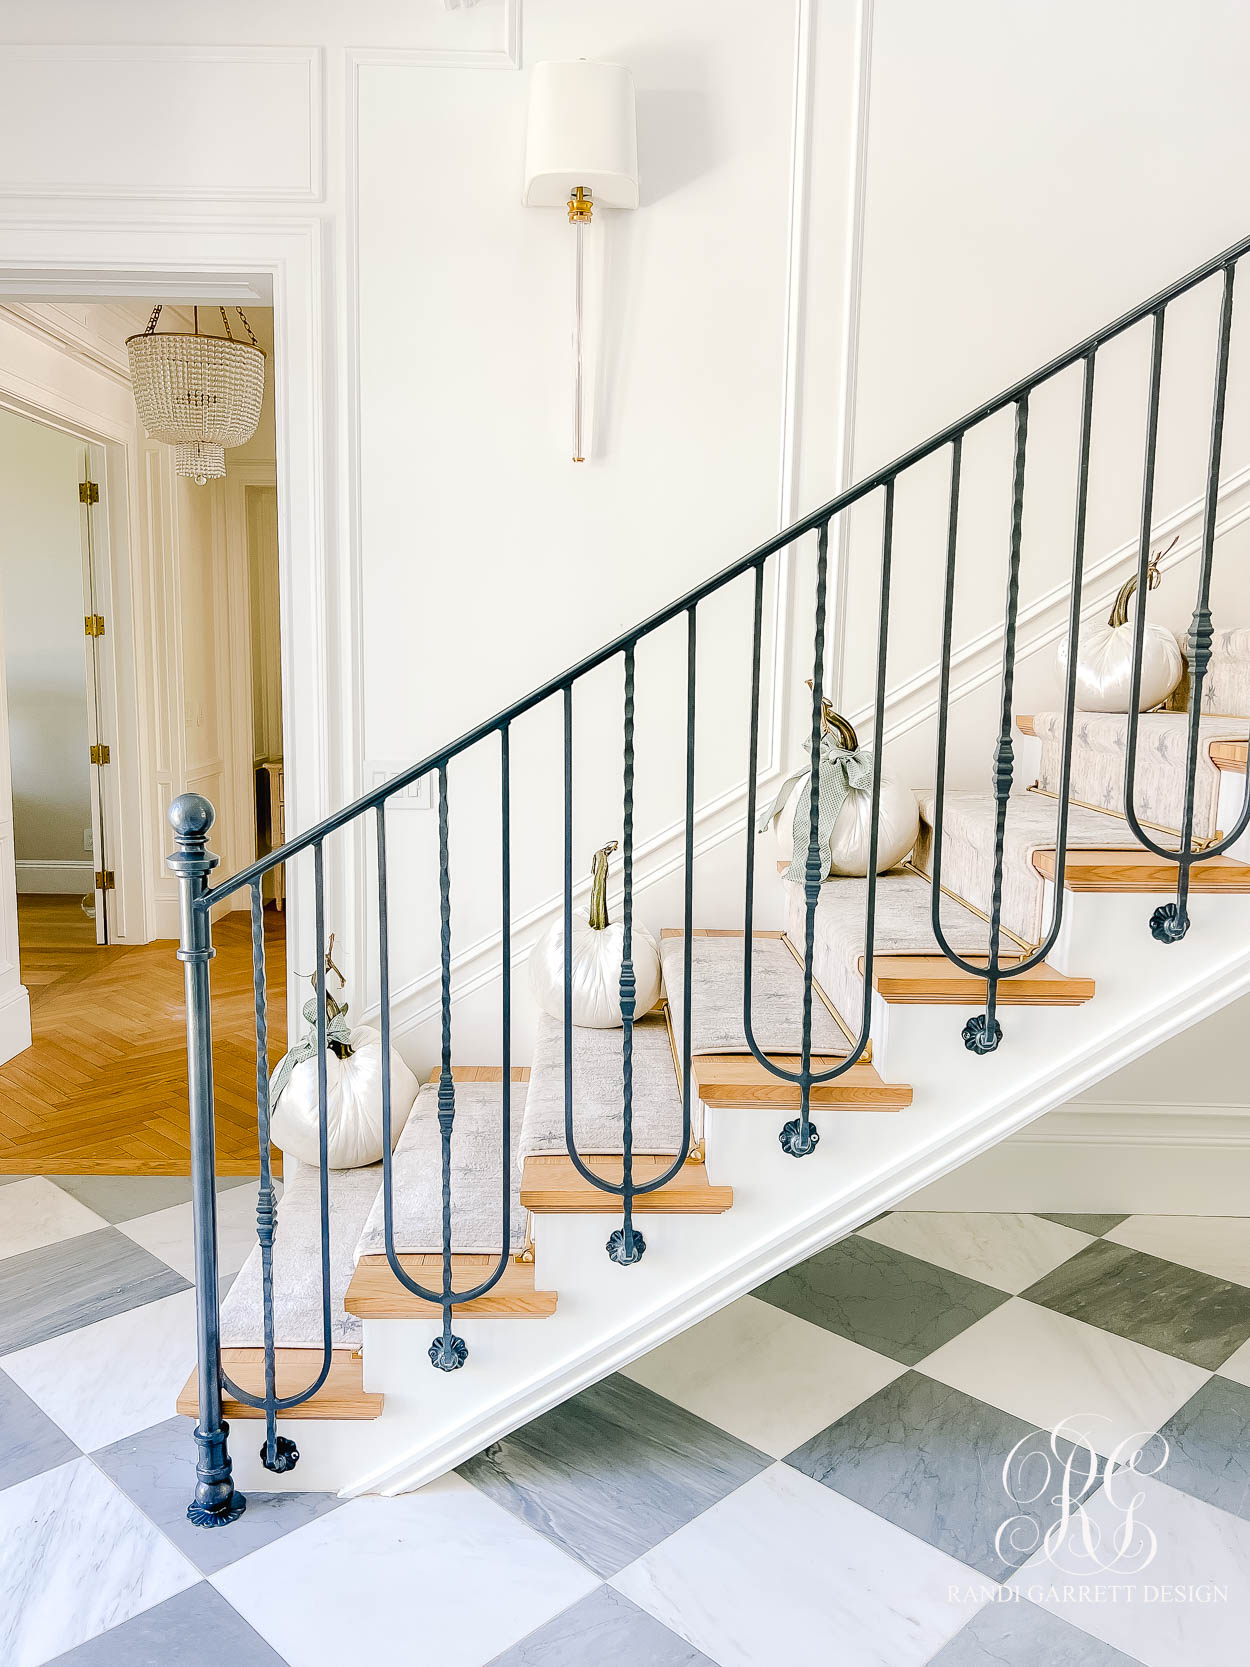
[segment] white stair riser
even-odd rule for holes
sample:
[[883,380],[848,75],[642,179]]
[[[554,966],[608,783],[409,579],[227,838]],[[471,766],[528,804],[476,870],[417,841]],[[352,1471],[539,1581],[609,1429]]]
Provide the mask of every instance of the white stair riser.
[[[1059,936],[1049,956],[1050,963],[1065,974],[1091,976],[1096,984],[1095,1008],[1100,1007],[1104,997],[1123,985],[1135,989],[1157,976],[1167,981],[1191,976],[1203,966],[1246,949],[1250,924],[1250,895],[1199,893],[1190,895],[1188,907],[1191,923],[1187,936],[1176,944],[1161,944],[1150,934],[1149,923],[1155,909],[1175,900],[1174,887],[1155,893],[1067,893]],[[1051,883],[1047,882],[1046,917],[1050,919]]]
[[1040,774],[1042,754],[1042,741],[1036,736],[1023,734],[1018,731],[1013,731],[1014,763],[1014,778],[1017,786],[1030,786],[1036,783]]
[[[1222,771],[1220,781],[1217,817],[1218,830],[1226,834],[1235,826],[1242,809],[1246,791],[1246,773],[1235,771]],[[1225,854],[1241,862],[1250,862],[1250,828],[1248,828]]]

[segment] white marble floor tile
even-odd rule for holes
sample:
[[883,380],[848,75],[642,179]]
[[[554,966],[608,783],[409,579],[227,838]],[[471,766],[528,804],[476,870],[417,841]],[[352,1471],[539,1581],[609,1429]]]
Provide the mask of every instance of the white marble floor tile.
[[16,1255],[99,1229],[107,1225],[105,1220],[45,1177],[34,1177],[17,1181],[5,1189],[3,1203],[0,1207],[0,1258]]
[[83,1450],[89,1452],[172,1417],[176,1399],[195,1362],[195,1292],[185,1290],[4,1356],[4,1370]]
[[[1010,1581],[1032,1600],[1149,1667],[1244,1667],[1250,1630],[1250,1523],[1165,1485],[1159,1477],[1134,1477],[1132,1491],[1100,1490],[1089,1500],[1087,1525],[1074,1515],[1060,1548],[1049,1559],[1041,1552]],[[1113,1540],[1126,1521],[1124,1505],[1136,1493],[1131,1554],[1117,1565]],[[1085,1548],[1090,1539],[1096,1540],[1101,1560],[1092,1563]]]
[[1132,1435],[1155,1431],[1210,1377],[1207,1371],[1155,1350],[1015,1297],[925,1358],[918,1370],[1047,1430],[1064,1420],[1104,1455]]
[[302,1667],[339,1667],[364,1656],[372,1667],[412,1667],[415,1662],[437,1661],[444,1667],[479,1667],[598,1585],[596,1576],[454,1474],[413,1493],[393,1498],[363,1497],[251,1554],[211,1578],[219,1591],[285,1659]]
[[911,1255],[1012,1293],[1018,1293],[1089,1244],[1092,1236],[1029,1213],[958,1213],[903,1211],[890,1214],[860,1230],[860,1236],[886,1244]]
[[8,1667],[36,1667],[197,1582],[199,1574],[130,1501],[85,1457],[0,1492],[0,1660]]
[[783,1464],[761,1473],[613,1578],[611,1584],[723,1667],[751,1667],[784,1662],[789,1667],[828,1667],[835,1661],[862,1667],[920,1667],[977,1612],[981,1600],[968,1592],[986,1583],[956,1560]]
[[1104,1235],[1109,1240],[1244,1286],[1250,1286],[1250,1217],[1198,1217],[1133,1215]]
[[[155,1255],[187,1279],[194,1281],[195,1269],[192,1229],[192,1204],[186,1202],[118,1224],[118,1230]],[[256,1243],[256,1184],[244,1184],[217,1193],[219,1272],[223,1277],[238,1273]]]
[[905,1371],[902,1365],[761,1300],[747,1295],[626,1367],[623,1373],[772,1457],[784,1456]]

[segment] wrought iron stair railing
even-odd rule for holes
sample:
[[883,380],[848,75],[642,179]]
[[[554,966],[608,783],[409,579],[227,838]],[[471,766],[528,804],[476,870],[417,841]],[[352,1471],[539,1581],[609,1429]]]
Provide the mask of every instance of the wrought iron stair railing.
[[[1149,929],[1162,943],[1182,939],[1189,927],[1189,875],[1194,862],[1227,851],[1250,825],[1250,784],[1233,826],[1218,842],[1194,842],[1194,802],[1203,685],[1212,653],[1210,594],[1237,263],[1250,250],[1250,238],[1237,243],[763,543],[622,635],[362,798],[217,885],[209,884],[217,859],[207,851],[213,808],[197,795],[182,795],[169,811],[176,845],[170,864],[181,884],[181,959],[185,965],[199,1359],[196,1494],[187,1513],[206,1527],[231,1522],[245,1506],[235,1490],[222,1411],[223,1390],[265,1415],[264,1464],[282,1471],[297,1461],[291,1442],[277,1435],[276,1419],[310,1399],[325,1381],[331,1361],[325,962],[318,956],[316,1026],[320,1158],[322,1362],[302,1392],[276,1395],[272,1250],[278,1217],[269,1159],[269,1088],[265,1004],[263,878],[276,867],[310,851],[314,877],[315,938],[325,949],[325,841],[336,831],[371,816],[375,821],[382,1051],[391,1056],[386,806],[405,789],[424,778],[437,780],[441,1047],[436,1106],[441,1139],[442,1282],[426,1288],[405,1269],[396,1250],[390,1072],[383,1072],[383,1196],[386,1258],[398,1284],[441,1309],[442,1325],[428,1352],[434,1367],[451,1372],[465,1364],[468,1349],[452,1329],[452,1309],[487,1293],[501,1278],[508,1261],[511,1211],[511,733],[515,721],[547,701],[560,701],[563,717],[564,1133],[571,1164],[590,1185],[620,1198],[622,1224],[608,1238],[608,1254],[625,1266],[638,1263],[647,1248],[633,1215],[639,1196],[663,1186],[682,1168],[692,1148],[691,1053],[697,624],[700,605],[741,579],[753,585],[751,678],[744,914],[744,1026],[748,1045],[762,1068],[799,1089],[799,1114],[784,1125],[779,1140],[787,1154],[810,1155],[820,1138],[811,1116],[812,1088],[846,1075],[867,1050],[870,1023],[896,484],[904,474],[942,450],[950,452],[936,765],[931,926],[938,946],[955,965],[985,981],[985,1010],[963,1027],[965,1046],[978,1055],[994,1051],[1004,1038],[996,1012],[1001,983],[1033,969],[1053,947],[1063,921],[1064,886],[1054,886],[1050,919],[1033,954],[1005,958],[1001,952],[1004,845],[1013,773],[1013,682],[1020,606],[1020,571],[1030,402],[1033,393],[1071,367],[1082,367],[1055,874],[1063,874],[1067,829],[1096,366],[1098,352],[1135,325],[1152,320],[1152,344],[1136,581],[1145,597],[1149,562],[1166,312],[1171,303],[1212,279],[1222,287],[1196,602],[1188,641],[1191,691],[1181,838],[1176,849],[1160,846],[1143,828],[1133,805],[1145,610],[1139,606],[1134,631],[1124,811],[1137,840],[1177,870],[1176,901],[1155,909]],[[870,855],[866,885],[864,996],[857,1035],[845,1057],[823,1070],[813,1069],[812,1004],[815,919],[823,878],[819,846],[821,716],[825,670],[830,525],[872,494],[883,496],[877,633]],[[633,1167],[633,936],[636,647],[662,627],[685,616],[684,1006],[680,1057],[681,1149],[660,1175],[638,1180]],[[1000,711],[990,782],[996,811],[988,953],[983,965],[963,958],[949,944],[940,918],[942,830],[950,724],[953,611],[964,438],[998,412],[1015,411]],[[758,1046],[752,1027],[752,918],[765,569],[771,558],[815,532],[817,553],[810,732],[810,817],[803,879],[804,921],[801,1045],[798,1070],[785,1068]],[[450,883],[448,764],[480,745],[498,745],[502,930],[499,950],[502,1143],[501,1251],[493,1270],[466,1289],[456,1289],[452,1247],[452,1145],[457,1101],[453,1074],[452,910]],[[620,980],[623,1048],[622,1163],[620,1182],[599,1175],[578,1152],[574,1133],[572,1014],[574,692],[589,673],[618,658],[623,662],[623,959]],[[210,910],[235,892],[250,889],[255,994],[259,1174],[257,1229],[262,1259],[265,1390],[262,1396],[229,1381],[221,1367],[214,1187]]]

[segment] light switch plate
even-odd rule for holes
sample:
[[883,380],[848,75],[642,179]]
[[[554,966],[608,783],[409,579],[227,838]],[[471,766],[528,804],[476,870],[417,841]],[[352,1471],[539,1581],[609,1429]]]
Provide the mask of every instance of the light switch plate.
[[[433,778],[432,772],[388,798],[388,809],[395,811],[430,810],[434,807]],[[366,791],[372,792],[411,766],[412,759],[393,760],[366,760],[365,769]]]

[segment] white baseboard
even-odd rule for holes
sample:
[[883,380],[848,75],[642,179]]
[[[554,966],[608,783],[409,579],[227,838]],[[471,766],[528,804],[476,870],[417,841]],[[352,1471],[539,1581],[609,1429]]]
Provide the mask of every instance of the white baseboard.
[[1056,1213],[1128,1213],[1244,1216],[1250,1213],[1250,1107],[1193,1105],[1125,1105],[1088,1102],[1047,1114],[1026,1129],[914,1194],[898,1208],[951,1211],[1022,1211]]
[[20,985],[0,997],[0,1065],[5,1063],[30,1046],[32,1041],[29,996],[25,987]]
[[95,873],[92,862],[56,860],[48,861],[19,860],[15,863],[18,894],[58,894],[81,895],[94,890]]

